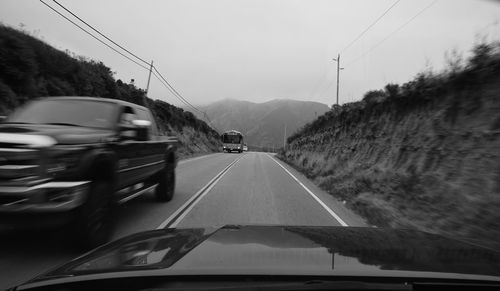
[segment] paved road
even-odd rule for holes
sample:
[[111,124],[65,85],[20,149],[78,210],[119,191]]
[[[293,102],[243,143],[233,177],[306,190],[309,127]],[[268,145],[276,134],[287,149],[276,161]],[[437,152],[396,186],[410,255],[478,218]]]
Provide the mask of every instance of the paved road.
[[[141,196],[120,206],[117,215],[118,224],[114,239],[140,231],[166,227],[182,227],[221,226],[227,224],[268,224],[291,225],[336,225],[361,226],[365,225],[363,220],[348,210],[339,202],[325,192],[320,190],[302,175],[270,154],[249,152],[242,154],[214,154],[181,161],[177,170],[177,185],[174,199],[168,203],[159,203],[155,201],[152,193]],[[22,282],[81,254],[69,246],[65,233],[60,231],[35,230],[23,231],[0,229],[0,290]]]

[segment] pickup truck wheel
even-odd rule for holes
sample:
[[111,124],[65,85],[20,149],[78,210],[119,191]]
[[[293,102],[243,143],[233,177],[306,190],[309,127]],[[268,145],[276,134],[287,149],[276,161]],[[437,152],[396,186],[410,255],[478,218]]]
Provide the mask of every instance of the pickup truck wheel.
[[113,189],[110,182],[103,180],[97,180],[92,182],[89,192],[88,200],[84,203],[78,213],[74,230],[76,232],[77,244],[84,248],[94,248],[108,241],[112,232],[112,211],[113,207],[111,198]]
[[164,169],[161,170],[158,174],[158,184],[155,190],[155,195],[158,201],[166,202],[171,200],[173,197],[175,189],[175,168],[167,164]]

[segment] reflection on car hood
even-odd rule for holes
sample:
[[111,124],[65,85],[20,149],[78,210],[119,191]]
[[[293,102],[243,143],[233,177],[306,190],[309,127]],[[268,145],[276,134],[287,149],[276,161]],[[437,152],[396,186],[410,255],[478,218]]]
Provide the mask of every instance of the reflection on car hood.
[[100,278],[110,276],[201,275],[300,275],[402,277],[457,278],[500,280],[500,252],[437,235],[411,230],[346,227],[247,226],[226,226],[219,229],[167,229],[139,233],[119,240],[104,246],[44,275],[34,279],[31,283],[47,280],[80,280],[89,279],[99,273]]
[[[48,136],[56,140],[57,144],[74,144],[97,143],[102,141],[113,134],[111,130],[91,128],[74,126],[56,125],[30,124],[0,124],[0,134],[4,133],[11,134],[27,135]],[[1,141],[5,143],[9,141]]]

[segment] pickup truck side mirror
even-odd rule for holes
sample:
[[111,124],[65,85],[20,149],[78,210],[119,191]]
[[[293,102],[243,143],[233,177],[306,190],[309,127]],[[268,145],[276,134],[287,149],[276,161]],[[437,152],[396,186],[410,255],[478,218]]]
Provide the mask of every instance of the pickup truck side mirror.
[[152,124],[150,121],[146,120],[132,120],[130,124],[131,125],[125,125],[120,127],[120,136],[124,139],[129,139],[141,141],[147,141],[149,138],[149,132]]

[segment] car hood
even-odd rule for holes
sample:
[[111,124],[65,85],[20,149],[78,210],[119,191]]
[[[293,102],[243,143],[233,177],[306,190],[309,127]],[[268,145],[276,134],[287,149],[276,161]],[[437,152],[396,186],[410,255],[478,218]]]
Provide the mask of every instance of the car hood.
[[411,230],[346,227],[259,226],[226,226],[219,229],[202,228],[194,229],[167,229],[144,232],[129,236],[101,247],[60,267],[32,280],[28,284],[49,284],[71,280],[85,280],[99,278],[114,278],[123,276],[208,275],[286,275],[404,277],[457,279],[461,278],[500,281],[500,252],[490,249],[437,235]]
[[18,143],[18,141],[30,147],[39,147],[48,145],[46,140],[41,141],[41,137],[50,137],[53,142],[59,144],[73,144],[96,143],[100,142],[113,135],[113,131],[108,129],[100,129],[75,126],[54,125],[32,124],[0,124],[0,142],[7,142]]

